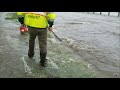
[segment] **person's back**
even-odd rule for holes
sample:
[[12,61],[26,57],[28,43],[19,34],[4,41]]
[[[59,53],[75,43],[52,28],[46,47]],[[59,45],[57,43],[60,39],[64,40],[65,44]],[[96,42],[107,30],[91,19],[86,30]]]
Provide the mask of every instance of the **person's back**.
[[53,24],[54,20],[56,16],[54,13],[44,12],[25,12],[25,24],[28,26],[38,28],[47,28],[48,26],[48,24]]

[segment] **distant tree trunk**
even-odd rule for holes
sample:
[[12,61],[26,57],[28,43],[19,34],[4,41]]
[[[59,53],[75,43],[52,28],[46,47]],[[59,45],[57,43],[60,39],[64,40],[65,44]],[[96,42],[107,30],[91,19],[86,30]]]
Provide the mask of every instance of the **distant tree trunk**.
[[108,17],[110,14],[110,12],[108,12]]
[[120,16],[120,12],[118,12],[118,18]]

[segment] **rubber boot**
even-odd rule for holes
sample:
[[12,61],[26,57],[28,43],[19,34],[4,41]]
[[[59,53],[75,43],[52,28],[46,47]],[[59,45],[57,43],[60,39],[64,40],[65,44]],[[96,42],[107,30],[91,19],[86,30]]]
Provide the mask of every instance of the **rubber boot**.
[[44,67],[46,67],[46,53],[41,53],[40,51],[40,57],[41,61],[40,59],[40,65]]
[[29,59],[32,59],[34,55],[34,53],[32,54],[31,55],[28,51],[28,55]]

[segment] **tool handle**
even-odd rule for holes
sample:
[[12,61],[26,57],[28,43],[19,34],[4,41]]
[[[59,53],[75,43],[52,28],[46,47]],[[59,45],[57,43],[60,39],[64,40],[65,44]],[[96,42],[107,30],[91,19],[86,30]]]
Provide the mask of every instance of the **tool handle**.
[[51,30],[55,37],[60,41],[62,41],[55,33]]

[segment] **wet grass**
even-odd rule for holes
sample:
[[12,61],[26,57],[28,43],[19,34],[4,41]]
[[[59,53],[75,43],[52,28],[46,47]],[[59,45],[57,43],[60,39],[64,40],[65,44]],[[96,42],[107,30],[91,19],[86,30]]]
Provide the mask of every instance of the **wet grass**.
[[7,13],[6,18],[4,19],[9,20],[17,21],[17,17],[18,18],[16,13]]
[[50,33],[48,33],[48,52],[47,56],[48,60],[48,64],[47,68],[41,68],[39,65],[40,58],[39,57],[39,49],[38,40],[36,40],[36,45],[37,49],[35,49],[36,55],[35,53],[34,60],[29,61],[31,60],[27,59],[26,60],[26,61],[28,65],[31,69],[31,72],[33,73],[30,74],[26,72],[26,78],[30,77],[33,78],[97,78],[99,74],[94,68],[90,67],[88,67],[89,63],[84,61],[77,53],[76,55],[76,52],[70,48],[66,46],[65,46],[55,39],[53,35]]
[[60,69],[55,73],[58,73],[59,77],[66,78],[90,78],[97,77],[97,75],[98,73],[92,68],[93,69],[89,68],[88,69],[88,64],[90,63],[85,62],[81,57],[76,54],[77,53],[73,51],[75,50],[70,49],[70,48],[60,44],[61,43],[53,43],[47,42],[49,43],[48,52],[49,50],[48,55],[49,59],[52,60]]

